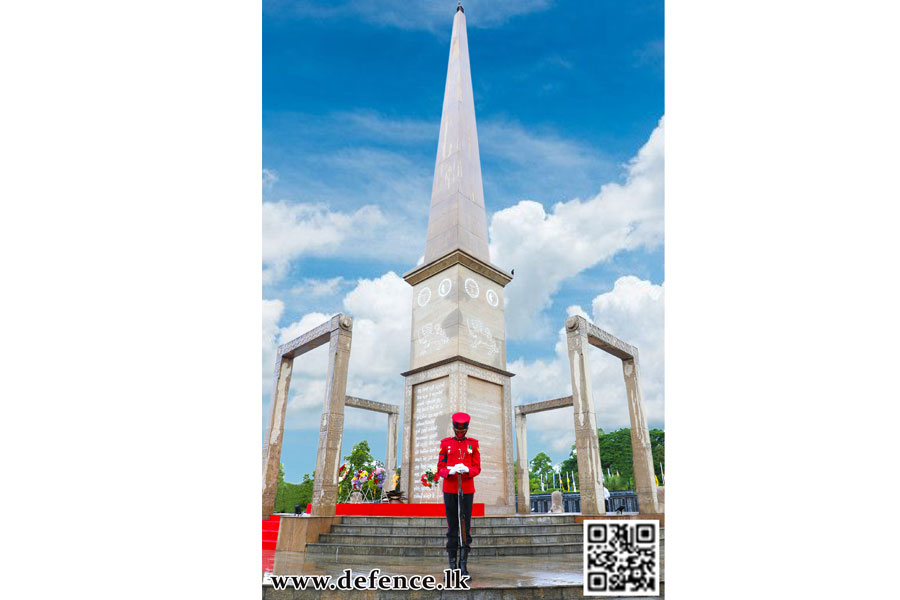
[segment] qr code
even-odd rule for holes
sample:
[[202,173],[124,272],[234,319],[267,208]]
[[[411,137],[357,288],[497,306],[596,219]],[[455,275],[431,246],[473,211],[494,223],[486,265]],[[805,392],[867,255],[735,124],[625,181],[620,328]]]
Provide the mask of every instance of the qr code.
[[600,521],[595,520],[583,522],[584,562],[584,596],[659,596],[659,522],[650,520]]

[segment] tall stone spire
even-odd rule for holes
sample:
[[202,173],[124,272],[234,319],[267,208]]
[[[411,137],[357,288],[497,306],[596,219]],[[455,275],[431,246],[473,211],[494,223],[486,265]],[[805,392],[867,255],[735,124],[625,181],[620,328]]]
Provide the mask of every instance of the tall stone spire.
[[470,68],[465,13],[459,5],[454,17],[437,155],[436,159],[424,261],[427,264],[455,250],[459,249],[490,265],[487,229]]
[[427,502],[418,479],[432,466],[442,438],[452,435],[450,416],[456,412],[467,412],[472,418],[469,435],[480,442],[482,472],[478,479],[479,502],[485,502],[485,514],[509,514],[515,511],[513,460],[511,373],[506,370],[504,289],[513,276],[490,263],[464,12],[459,5],[454,17],[424,263],[404,274],[404,280],[413,287],[410,351],[410,370],[404,372],[405,388],[402,463],[403,484],[412,502]]

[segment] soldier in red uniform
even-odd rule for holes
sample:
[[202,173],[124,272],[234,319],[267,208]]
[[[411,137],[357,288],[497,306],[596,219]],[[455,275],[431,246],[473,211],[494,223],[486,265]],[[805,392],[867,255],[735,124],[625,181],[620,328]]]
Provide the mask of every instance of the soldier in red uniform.
[[[476,439],[466,437],[470,418],[468,414],[459,412],[451,416],[455,436],[442,439],[440,449],[437,474],[444,479],[443,484],[445,511],[448,524],[447,533],[447,547],[450,569],[460,568],[462,575],[469,575],[467,568],[467,559],[472,539],[470,531],[472,508],[475,489],[473,479],[481,472],[479,444]],[[461,474],[463,498],[462,514],[463,518],[464,543],[459,555],[459,564],[457,568],[457,552],[459,545],[458,490],[457,473]]]

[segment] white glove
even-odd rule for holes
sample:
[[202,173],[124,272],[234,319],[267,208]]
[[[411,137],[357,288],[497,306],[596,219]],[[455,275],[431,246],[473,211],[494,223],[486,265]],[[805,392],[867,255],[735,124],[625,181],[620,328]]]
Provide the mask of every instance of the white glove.
[[460,464],[455,467],[457,473],[466,473],[466,475],[469,471],[468,467],[463,464]]
[[453,475],[457,473],[458,468],[457,466],[453,466],[448,469],[448,473],[451,475]]

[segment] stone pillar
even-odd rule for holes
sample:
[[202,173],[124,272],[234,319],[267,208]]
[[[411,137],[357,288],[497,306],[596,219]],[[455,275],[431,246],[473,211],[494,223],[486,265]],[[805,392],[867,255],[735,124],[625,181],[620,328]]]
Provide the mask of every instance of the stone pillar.
[[312,516],[334,516],[336,512],[337,494],[337,471],[339,467],[344,418],[347,377],[351,343],[352,319],[346,315],[340,318],[339,326],[331,331],[329,343],[329,363],[324,403],[321,421],[312,500]]
[[581,512],[585,515],[605,515],[605,510],[601,485],[602,473],[593,400],[589,360],[589,345],[587,333],[587,322],[583,317],[575,316],[566,319],[566,329],[572,387],[577,462],[579,479],[578,484],[581,496]]
[[394,474],[396,467],[396,460],[397,438],[399,414],[395,413],[389,413],[388,418],[387,455],[385,462],[386,478],[384,488],[386,492],[394,489]]
[[645,420],[643,402],[639,380],[639,362],[636,353],[633,359],[622,360],[629,410],[635,487],[638,498],[639,514],[659,513],[657,494],[657,486],[655,482],[650,437],[648,428]]
[[262,517],[267,518],[274,512],[275,500],[277,489],[277,479],[280,468],[280,460],[283,438],[284,424],[289,387],[292,373],[293,358],[279,355],[276,360],[278,371],[269,428],[267,432],[266,447],[264,451],[263,468]]
[[517,457],[516,466],[516,480],[518,485],[517,500],[519,514],[528,514],[531,512],[530,507],[530,482],[528,474],[527,441],[526,443],[526,414],[515,414],[516,453]]

